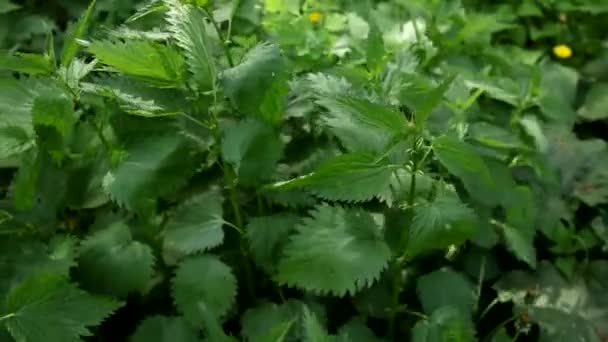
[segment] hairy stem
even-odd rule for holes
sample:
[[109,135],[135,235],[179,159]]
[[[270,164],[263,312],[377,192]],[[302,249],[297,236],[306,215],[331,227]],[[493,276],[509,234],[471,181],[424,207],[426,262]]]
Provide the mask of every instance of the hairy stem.
[[[396,268],[394,271],[392,286],[392,305],[387,327],[390,340],[394,340],[395,326],[395,319],[399,309],[399,296],[401,289],[401,263],[399,259],[394,262]],[[414,161],[412,165],[411,177],[410,181],[409,194],[407,202],[407,210],[411,215],[415,201],[416,187],[416,173],[420,162]],[[405,229],[401,234],[401,235],[398,247],[403,250],[405,244],[407,235]],[[412,151],[415,151],[416,145],[416,140],[415,138]],[[422,159],[426,159],[426,153]]]
[[246,280],[248,292],[251,298],[255,298],[255,292],[253,286],[253,275],[248,255],[244,233],[245,232],[243,218],[242,219],[241,209],[238,203],[238,192],[232,168],[229,166],[225,165],[224,169],[226,180],[228,184],[230,193],[230,200],[238,229],[241,232],[240,237],[240,250],[242,257],[242,262]]
[[11,318],[16,316],[16,313],[11,313],[0,317],[0,322]]
[[230,66],[230,67],[234,67],[234,63],[228,47],[226,43],[227,43],[227,41],[224,36],[219,26],[215,20],[210,12],[205,9],[203,9],[203,10],[207,16],[217,32],[225,55]]

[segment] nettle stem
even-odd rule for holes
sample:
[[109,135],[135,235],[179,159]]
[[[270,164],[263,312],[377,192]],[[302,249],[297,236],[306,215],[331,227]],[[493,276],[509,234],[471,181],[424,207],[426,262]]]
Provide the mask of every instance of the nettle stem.
[[[395,328],[395,322],[396,316],[399,310],[399,297],[401,290],[402,283],[401,266],[401,258],[396,258],[394,261],[394,272],[392,286],[392,307],[389,316],[387,330],[390,340],[394,340]],[[416,191],[416,175],[418,168],[426,159],[428,153],[427,153],[418,161],[414,160],[412,164],[409,191],[409,195],[407,201],[407,210],[411,218],[415,201]],[[404,229],[401,234],[399,244],[399,248],[404,250],[407,236],[406,230]],[[412,150],[412,155],[415,155],[416,149],[416,143],[418,139],[414,139]]]
[[5,320],[9,319],[16,316],[16,313],[11,313],[0,317],[0,322],[1,322]]
[[239,241],[243,269],[245,274],[246,287],[251,298],[255,298],[255,293],[253,285],[253,274],[248,255],[245,234],[245,228],[240,206],[238,202],[238,191],[234,171],[230,165],[224,165],[223,169],[226,181],[229,188],[230,197],[230,201],[238,230],[240,232]]

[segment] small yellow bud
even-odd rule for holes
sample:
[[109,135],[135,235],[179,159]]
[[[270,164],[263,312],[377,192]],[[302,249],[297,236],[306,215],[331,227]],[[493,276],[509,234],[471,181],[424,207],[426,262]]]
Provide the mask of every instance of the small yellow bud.
[[558,57],[559,58],[566,59],[571,57],[573,53],[571,48],[565,44],[561,44],[554,47],[553,50],[554,55]]
[[321,12],[317,11],[312,11],[308,16],[308,20],[313,23],[319,22],[321,20],[322,16]]

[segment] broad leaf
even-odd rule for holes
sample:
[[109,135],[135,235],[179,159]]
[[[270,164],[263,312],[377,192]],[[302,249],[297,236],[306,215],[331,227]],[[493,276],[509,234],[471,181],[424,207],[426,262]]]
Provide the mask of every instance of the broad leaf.
[[246,310],[241,319],[241,333],[247,342],[288,342],[301,340],[302,330],[301,325],[304,303],[291,299],[279,305],[274,303],[264,303],[254,308]]
[[270,273],[274,273],[277,261],[291,231],[301,218],[299,216],[289,213],[282,213],[269,216],[255,217],[250,220],[246,228],[246,237],[249,242],[249,246],[253,259],[257,265]]
[[69,283],[61,276],[50,274],[43,274],[30,278],[14,289],[7,296],[7,307],[10,317],[4,321],[8,330],[17,341],[37,342],[56,341],[76,342],[81,340],[80,337],[92,335],[89,327],[98,325],[109,315],[123,305],[123,303],[108,299],[95,297]]
[[281,283],[319,293],[330,293],[341,296],[347,293],[353,294],[359,290],[369,286],[378,278],[381,272],[386,266],[391,254],[388,246],[383,240],[380,228],[369,213],[359,210],[323,205],[318,207],[296,227],[297,233],[291,237],[289,243],[285,246],[282,257],[279,262],[276,280]]
[[336,340],[334,336],[331,336],[321,324],[313,312],[312,312],[306,307],[304,307],[303,323],[304,331],[304,342],[335,342]]
[[201,11],[192,5],[184,4],[176,0],[166,0],[165,2],[169,10],[167,13],[167,20],[169,24],[169,28],[179,47],[185,51],[186,62],[196,84],[203,90],[208,90],[215,86],[216,74],[216,69],[210,45],[206,24],[206,20]]
[[261,43],[247,52],[240,64],[224,71],[221,75],[221,82],[224,90],[239,110],[246,114],[257,115],[269,122],[274,124],[280,122],[284,115],[284,103],[287,92],[287,61],[277,45],[269,43]]
[[503,229],[504,238],[508,248],[515,254],[517,258],[529,264],[532,268],[536,267],[536,252],[534,244],[536,217],[536,210],[532,192],[528,188],[522,187],[517,187],[510,191],[511,203],[506,207],[507,223],[499,226]]
[[442,269],[422,276],[417,279],[416,290],[425,312],[432,313],[444,306],[451,306],[458,310],[464,317],[472,317],[472,311],[475,301],[474,287],[470,280],[463,275],[450,269]]
[[414,216],[411,225],[407,231],[407,238],[405,250],[405,254],[410,258],[414,257],[419,254],[431,251],[437,249],[446,248],[453,244],[459,244],[474,236],[478,225],[475,214],[473,210],[460,201],[455,193],[441,193],[431,202],[422,204],[414,209]]
[[166,250],[176,250],[186,255],[201,251],[205,251],[222,243],[224,238],[223,225],[223,211],[222,207],[223,199],[222,195],[216,190],[212,190],[198,195],[182,203],[172,215],[168,222],[164,232],[163,248]]
[[383,152],[394,139],[403,135],[407,132],[407,124],[404,115],[383,104],[375,103],[365,99],[342,95],[329,96],[324,95],[316,102],[328,109],[328,113],[323,116],[322,120],[332,133],[338,137],[343,145],[350,151],[358,151],[362,150],[374,152]]
[[175,276],[172,280],[172,294],[174,302],[179,312],[191,323],[202,328],[208,318],[205,311],[209,310],[209,314],[218,319],[223,317],[233,305],[237,295],[237,283],[231,269],[217,257],[212,255],[200,255],[182,261],[178,267]]
[[442,136],[433,140],[433,149],[437,157],[443,166],[452,174],[461,179],[469,193],[469,195],[489,204],[497,203],[500,199],[500,194],[495,193],[496,186],[493,179],[490,171],[481,157],[476,152],[472,146],[465,142],[450,136]]
[[471,342],[476,341],[474,328],[470,318],[464,317],[461,312],[450,306],[444,306],[434,311],[430,317],[426,320],[417,322],[412,331],[412,342]]
[[583,105],[578,111],[578,115],[582,117],[587,120],[600,120],[608,118],[608,83],[595,83],[592,87],[588,92],[586,96],[585,101]]
[[179,135],[169,134],[163,135],[152,135],[145,137],[141,137],[127,146],[127,155],[116,168],[106,174],[103,184],[104,190],[119,204],[131,209],[139,209],[148,205],[157,197],[167,194],[184,184],[194,172],[194,164],[196,160],[193,156],[189,156],[185,147],[183,139]]
[[382,340],[376,337],[373,331],[365,325],[365,320],[361,317],[355,317],[343,326],[339,328],[338,335],[336,341],[341,342],[381,342]]
[[48,57],[43,55],[27,53],[21,53],[9,54],[3,51],[0,51],[0,70],[6,70],[35,75],[48,75],[53,71],[54,67],[52,64],[52,60]]
[[135,77],[144,80],[152,85],[164,87],[175,87],[181,85],[183,78],[183,59],[179,52],[171,46],[163,45],[149,41],[139,40],[132,40],[127,42],[101,41],[93,41],[87,49],[96,56],[102,63],[110,66],[126,75]]
[[344,154],[324,162],[312,173],[290,180],[273,184],[272,187],[279,191],[283,189],[287,190],[301,187],[325,199],[350,201],[354,202],[367,201],[388,191],[394,170],[399,166],[391,165],[387,159],[380,160],[371,153],[363,152]]
[[275,170],[277,163],[282,156],[283,152],[283,144],[274,128],[267,124],[259,120],[251,119],[247,119],[234,124],[224,127],[221,150],[222,155],[225,160],[233,164],[237,174],[239,182],[245,185],[253,185],[271,178]]
[[88,288],[108,295],[125,296],[133,292],[144,292],[152,279],[155,260],[151,248],[147,245],[137,241],[133,241],[129,227],[121,220],[110,224],[103,229],[95,232],[82,242],[79,251],[78,268],[77,272],[79,281]]
[[38,96],[34,101],[32,109],[33,124],[54,127],[63,137],[67,137],[71,132],[76,119],[73,107],[72,100],[66,96],[62,96],[61,94],[45,96],[47,95]]
[[140,323],[129,341],[134,342],[171,342],[175,341],[184,342],[199,342],[200,340],[196,331],[181,318],[179,317],[171,317],[156,315],[147,318]]

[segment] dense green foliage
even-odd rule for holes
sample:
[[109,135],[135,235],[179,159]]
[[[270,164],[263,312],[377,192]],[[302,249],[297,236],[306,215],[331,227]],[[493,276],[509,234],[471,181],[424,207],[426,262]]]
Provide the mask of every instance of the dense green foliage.
[[24,1],[0,0],[0,162],[3,180],[0,204],[0,341],[24,342],[113,341],[153,342],[236,341],[264,342],[483,341],[608,341],[608,125],[608,2],[595,0],[514,0],[499,2],[476,0],[172,0]]

